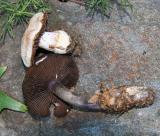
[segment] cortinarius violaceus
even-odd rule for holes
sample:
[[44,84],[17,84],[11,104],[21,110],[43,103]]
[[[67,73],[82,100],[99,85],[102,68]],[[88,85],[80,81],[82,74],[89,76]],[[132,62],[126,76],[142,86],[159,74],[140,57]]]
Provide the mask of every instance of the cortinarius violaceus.
[[[58,111],[63,111],[64,113],[64,109],[68,114],[69,108],[65,108],[66,106],[65,102],[60,101],[59,97],[54,96],[54,92],[59,84],[62,84],[68,88],[75,86],[79,76],[77,67],[71,56],[63,55],[49,54],[44,56],[43,56],[36,61],[37,62],[45,57],[46,57],[45,61],[39,62],[37,65],[36,63],[31,67],[27,69],[26,70],[26,74],[22,86],[23,93],[26,104],[28,105],[29,111],[31,114],[43,116],[48,116],[50,113],[49,108],[51,104],[55,104],[55,109],[56,115],[60,116],[61,113],[58,113]],[[61,110],[58,108],[62,108]],[[58,102],[57,99],[59,99],[59,100]]]

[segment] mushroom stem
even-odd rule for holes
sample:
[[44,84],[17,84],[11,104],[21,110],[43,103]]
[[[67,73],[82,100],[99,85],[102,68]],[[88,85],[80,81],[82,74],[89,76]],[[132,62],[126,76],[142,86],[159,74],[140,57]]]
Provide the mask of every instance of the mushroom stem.
[[61,99],[72,106],[73,108],[82,110],[87,111],[103,111],[103,109],[101,108],[99,104],[88,103],[88,102],[81,97],[79,96],[77,96],[73,94],[68,90],[65,90],[68,88],[59,88],[59,87],[55,89],[53,93]]
[[65,31],[59,30],[60,31],[48,32],[44,32],[40,39],[39,43],[39,47],[40,47],[47,50],[52,51],[56,53],[63,54],[67,53],[67,52],[69,48],[68,48],[71,42],[71,38],[70,37]]

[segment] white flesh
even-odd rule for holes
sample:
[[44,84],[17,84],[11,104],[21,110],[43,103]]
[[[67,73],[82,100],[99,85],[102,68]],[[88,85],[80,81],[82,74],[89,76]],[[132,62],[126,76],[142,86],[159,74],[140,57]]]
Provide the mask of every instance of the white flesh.
[[46,50],[54,52],[54,53],[63,54],[67,53],[68,45],[69,47],[71,39],[70,37],[65,31],[59,30],[60,31],[48,32],[44,32],[40,39],[39,46],[40,47]]

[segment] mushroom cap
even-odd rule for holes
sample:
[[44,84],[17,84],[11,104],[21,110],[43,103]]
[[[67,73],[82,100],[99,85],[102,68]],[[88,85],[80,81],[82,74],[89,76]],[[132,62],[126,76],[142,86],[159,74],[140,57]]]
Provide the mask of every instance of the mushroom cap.
[[40,13],[35,14],[30,20],[27,28],[24,33],[23,38],[22,36],[21,47],[21,57],[25,66],[28,67],[29,67],[33,64],[34,60],[34,57],[36,53],[36,51],[38,47],[39,37],[40,39],[41,34],[45,31],[46,27],[47,18],[47,14],[45,13],[40,12]]
[[[49,108],[51,104],[55,103],[54,101],[55,97],[53,97],[55,88],[56,89],[57,84],[59,83],[63,84],[65,87],[70,88],[76,85],[79,75],[78,69],[75,62],[73,60],[71,56],[65,55],[50,54],[45,56],[47,56],[47,57],[44,61],[40,62],[36,65],[36,63],[31,67],[26,70],[26,74],[22,85],[23,94],[25,102],[27,105],[31,114],[43,116],[47,116],[51,113],[50,112]],[[60,109],[64,112],[63,115],[67,114],[63,111],[66,111],[64,107],[66,106],[62,105],[62,103],[60,107],[56,107],[55,112],[56,116],[60,116],[60,112],[59,114]],[[38,59],[37,61],[41,60],[44,56],[43,57]]]

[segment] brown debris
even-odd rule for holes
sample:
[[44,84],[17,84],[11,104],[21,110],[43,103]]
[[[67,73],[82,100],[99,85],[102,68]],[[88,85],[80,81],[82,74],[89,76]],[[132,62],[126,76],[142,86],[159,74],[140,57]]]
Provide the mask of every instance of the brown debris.
[[140,87],[136,86],[130,87],[123,86],[121,87],[110,89],[104,89],[103,92],[99,93],[96,93],[89,101],[89,102],[94,103],[98,103],[102,109],[106,110],[107,111],[119,112],[123,112],[127,111],[132,108],[137,107],[145,107],[150,105],[153,104],[155,98],[155,94],[154,91],[148,88],[144,87]]

